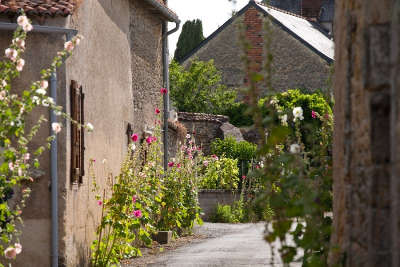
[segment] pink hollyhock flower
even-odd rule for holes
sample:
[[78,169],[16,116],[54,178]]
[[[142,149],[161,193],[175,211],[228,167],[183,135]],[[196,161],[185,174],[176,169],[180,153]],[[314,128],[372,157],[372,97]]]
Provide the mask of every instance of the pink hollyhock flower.
[[242,177],[243,180],[247,178],[246,177],[244,174]]
[[313,110],[312,109],[311,115],[313,119],[317,118],[317,115],[315,111]]
[[22,27],[26,24],[30,22],[29,21],[27,17],[28,16],[22,15],[17,18],[17,22],[20,27]]
[[0,100],[4,100],[6,97],[6,92],[7,91],[3,90],[1,91],[0,92]]
[[173,167],[174,166],[174,162],[169,162],[168,165],[169,167]]
[[132,197],[132,202],[135,203],[137,199],[137,196],[135,195],[133,196]]
[[98,200],[97,203],[99,206],[102,206],[103,202],[100,200]]
[[18,58],[16,69],[20,72],[22,71],[25,64],[25,60],[20,58],[19,60]]
[[204,162],[203,160],[203,164],[206,168],[207,167],[209,163],[206,159]]
[[4,254],[7,259],[15,259],[17,254],[17,252],[16,248],[10,247],[6,249],[5,248]]
[[19,243],[15,243],[15,245],[16,253],[19,254],[22,252],[22,245]]
[[135,142],[138,140],[138,135],[134,133],[133,135],[132,133],[131,139],[134,143]]
[[146,140],[147,144],[151,144],[153,140],[154,139],[150,136],[146,138]]
[[43,89],[47,89],[48,87],[48,81],[47,80],[44,80],[40,81],[40,88]]
[[157,141],[157,137],[153,136],[152,139],[153,142]]
[[181,166],[181,164],[179,162],[177,165],[177,168],[180,168]]
[[215,160],[218,160],[218,155],[217,157],[214,153],[211,157]]
[[14,44],[19,47],[19,48],[23,50],[24,48],[25,50],[25,41],[23,39],[17,38],[13,40],[13,44]]
[[141,210],[135,210],[133,213],[136,218],[141,218],[142,217],[142,213]]
[[5,53],[6,57],[10,59],[11,61],[15,62],[17,58],[18,54],[16,50],[11,48],[7,48],[5,51]]
[[12,171],[14,171],[15,167],[14,169],[14,165],[13,162],[9,162],[8,167],[9,165],[9,170]]
[[70,52],[74,49],[74,45],[73,42],[69,41],[67,41],[64,45],[64,47],[66,51]]
[[161,88],[160,91],[161,94],[167,94],[168,90],[165,88]]
[[160,114],[160,110],[157,108],[155,108],[155,112],[156,114]]

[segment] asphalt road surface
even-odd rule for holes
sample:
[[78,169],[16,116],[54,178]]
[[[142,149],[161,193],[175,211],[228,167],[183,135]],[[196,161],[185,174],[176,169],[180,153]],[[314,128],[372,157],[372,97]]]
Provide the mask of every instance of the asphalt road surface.
[[[271,249],[267,243],[263,240],[264,223],[252,224],[217,224],[205,223],[203,226],[195,228],[197,232],[208,235],[210,238],[198,243],[193,243],[161,255],[157,259],[147,266],[195,267],[226,266],[232,267],[241,266],[283,266],[278,256],[271,257]],[[293,267],[302,266],[299,264],[292,264]]]

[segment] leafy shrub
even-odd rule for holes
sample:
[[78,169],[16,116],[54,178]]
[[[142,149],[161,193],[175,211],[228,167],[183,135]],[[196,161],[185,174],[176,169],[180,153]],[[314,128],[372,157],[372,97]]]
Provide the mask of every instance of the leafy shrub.
[[224,114],[233,106],[234,106],[237,95],[236,91],[228,89],[222,82],[221,75],[216,68],[212,60],[206,62],[195,60],[193,60],[188,70],[174,61],[170,65],[170,93],[171,99],[174,105],[179,111],[184,112],[207,113],[219,115]]
[[242,161],[250,161],[256,157],[257,146],[256,145],[246,141],[237,142],[235,138],[231,137],[228,137],[222,140],[218,138],[214,140],[211,144],[211,152],[218,156],[224,156],[228,158],[235,159]]
[[237,160],[223,157],[219,158],[216,156],[211,156],[213,157],[205,158],[203,161],[204,168],[202,173],[202,177],[199,185],[201,189],[237,189],[238,187],[239,177],[238,179],[239,170],[237,166]]
[[242,102],[237,102],[233,104],[233,105],[226,109],[222,115],[228,116],[229,118],[229,122],[235,126],[237,127],[241,127],[250,126],[254,124],[253,118],[252,117],[248,112],[249,107],[246,103]]
[[210,221],[216,223],[243,223],[248,222],[247,217],[248,219],[247,212],[245,209],[245,202],[243,201],[243,197],[242,195],[240,200],[236,201],[231,205],[222,205],[218,203],[216,208],[214,212],[210,215]]

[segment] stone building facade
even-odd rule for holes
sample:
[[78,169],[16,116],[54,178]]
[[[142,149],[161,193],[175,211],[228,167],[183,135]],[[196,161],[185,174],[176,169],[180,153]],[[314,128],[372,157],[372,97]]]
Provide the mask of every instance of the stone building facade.
[[206,39],[180,62],[186,67],[194,58],[204,61],[213,60],[217,68],[221,71],[224,84],[232,88],[242,88],[248,82],[245,73],[243,59],[243,45],[240,36],[245,35],[251,46],[247,54],[256,70],[262,70],[264,66],[265,48],[264,38],[266,34],[264,30],[265,21],[269,19],[271,27],[271,34],[267,36],[271,41],[271,51],[273,56],[272,73],[272,87],[279,91],[296,88],[301,88],[310,90],[327,89],[327,81],[330,75],[330,65],[333,61],[334,46],[333,42],[323,30],[317,24],[295,14],[251,1],[247,5]]
[[335,10],[335,37],[336,45],[334,86],[335,90],[335,126],[333,152],[334,202],[334,229],[331,242],[333,250],[330,256],[330,264],[335,267],[337,263],[351,267],[400,266],[400,119],[400,96],[399,92],[400,78],[400,2],[388,0],[378,1],[348,0],[337,0]]
[[[88,266],[90,254],[90,246],[95,237],[95,231],[100,219],[101,209],[96,203],[94,194],[91,190],[92,182],[88,174],[89,159],[95,159],[94,173],[101,188],[107,189],[106,179],[110,172],[117,176],[121,164],[126,154],[128,143],[128,124],[131,132],[143,133],[146,128],[154,125],[156,117],[154,110],[161,102],[160,89],[163,85],[162,42],[162,26],[165,21],[170,19],[157,9],[161,5],[170,16],[178,17],[165,6],[163,1],[159,0],[157,6],[152,1],[134,0],[120,0],[116,1],[102,0],[77,1],[73,0],[29,1],[4,1],[0,2],[0,22],[16,23],[18,7],[23,7],[34,24],[34,30],[28,34],[27,49],[23,56],[27,63],[21,76],[14,84],[13,88],[22,88],[39,79],[39,71],[48,66],[57,52],[63,49],[66,35],[58,33],[35,33],[35,25],[75,29],[85,38],[71,57],[57,71],[58,102],[69,114],[71,110],[71,101],[70,88],[73,80],[81,87],[84,94],[84,111],[85,121],[94,124],[94,132],[85,138],[84,163],[85,174],[79,183],[71,183],[71,124],[66,121],[60,121],[65,127],[58,137],[59,247],[59,266]],[[44,174],[35,180],[28,206],[23,210],[24,225],[21,240],[23,252],[12,266],[51,266],[51,188],[49,152],[44,152],[40,164]],[[0,51],[8,47],[12,37],[12,31],[0,31]],[[49,132],[48,127],[42,127],[32,147],[40,146]],[[45,110],[38,109],[34,116],[42,114],[49,116]],[[106,166],[102,164],[104,158]]]

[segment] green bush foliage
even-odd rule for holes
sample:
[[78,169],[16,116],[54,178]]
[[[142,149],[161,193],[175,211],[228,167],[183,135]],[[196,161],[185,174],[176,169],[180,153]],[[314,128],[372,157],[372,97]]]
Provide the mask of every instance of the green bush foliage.
[[237,142],[235,138],[229,136],[228,138],[222,139],[216,138],[211,144],[211,152],[218,156],[224,156],[228,158],[235,159],[239,161],[249,161],[255,159],[256,155],[257,147],[256,145],[246,141]]
[[237,160],[232,159],[223,157],[220,158],[214,155],[215,156],[204,158],[203,162],[203,166],[202,175],[200,182],[200,189],[225,189],[227,190],[236,189],[238,188],[239,177],[238,179],[239,170],[237,166]]
[[170,67],[170,93],[171,99],[174,105],[179,111],[183,112],[206,113],[219,115],[224,114],[235,105],[237,94],[235,90],[231,90],[221,83],[221,75],[217,70],[212,60],[206,62],[195,60],[193,60],[189,68],[186,70],[175,61],[171,62]]

